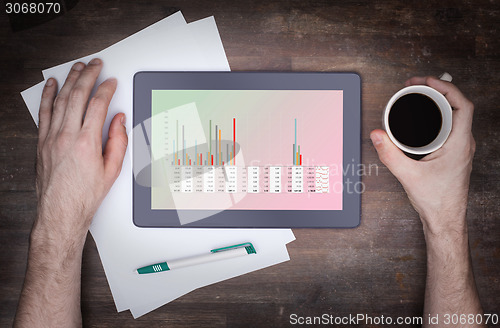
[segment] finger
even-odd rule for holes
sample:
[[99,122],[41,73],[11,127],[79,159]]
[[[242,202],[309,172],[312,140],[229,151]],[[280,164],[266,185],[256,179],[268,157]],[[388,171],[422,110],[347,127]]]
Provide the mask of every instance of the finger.
[[110,188],[120,173],[128,142],[125,125],[125,114],[122,113],[115,115],[110,125],[108,136],[108,140],[105,147],[103,157],[104,155],[104,160],[105,182],[109,188]]
[[416,162],[405,155],[390,139],[385,131],[378,129],[371,132],[370,137],[382,163],[387,166],[392,173],[399,179],[402,177],[415,171],[414,169]]
[[54,100],[56,96],[57,92],[57,83],[55,79],[49,78],[46,83],[42,94],[39,112],[39,147],[43,144],[50,128],[51,122],[52,112]]
[[89,130],[89,132],[97,137],[101,140],[103,126],[107,115],[108,107],[116,89],[117,83],[116,79],[112,78],[105,81],[99,86],[95,94],[89,102],[85,119],[83,125],[83,130]]
[[82,62],[76,62],[72,67],[66,79],[64,84],[59,93],[55,98],[53,107],[51,123],[51,133],[55,134],[59,132],[64,116],[70,92],[85,66]]
[[417,76],[409,79],[405,82],[405,86],[418,85],[425,85],[426,83],[426,77],[421,77]]
[[68,103],[61,129],[67,129],[71,130],[80,129],[82,126],[83,115],[87,107],[88,100],[91,92],[102,69],[102,61],[95,57],[83,70],[71,89],[68,99]]

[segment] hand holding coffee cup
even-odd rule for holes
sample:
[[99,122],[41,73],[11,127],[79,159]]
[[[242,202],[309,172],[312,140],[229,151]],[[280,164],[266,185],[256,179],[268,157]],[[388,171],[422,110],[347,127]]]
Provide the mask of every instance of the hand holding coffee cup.
[[423,223],[424,229],[428,233],[437,236],[451,232],[456,233],[464,230],[466,226],[465,216],[470,175],[472,168],[472,161],[476,146],[471,130],[475,105],[454,85],[430,76],[424,77],[415,76],[406,81],[405,86],[428,86],[443,95],[453,108],[453,128],[447,139],[446,143],[439,149],[419,160],[415,160],[408,156],[392,141],[387,132],[380,129],[375,129],[369,134],[380,160],[400,182],[406,192],[411,203],[420,216]]
[[[422,85],[412,85],[400,90],[389,100],[384,111],[383,120],[383,124],[388,136],[395,145],[406,153],[418,155],[423,155],[431,153],[440,148],[446,141],[451,131],[452,125],[452,110],[449,103],[443,94],[428,86]],[[451,81],[451,77],[448,73],[444,73],[441,77],[442,80]]]

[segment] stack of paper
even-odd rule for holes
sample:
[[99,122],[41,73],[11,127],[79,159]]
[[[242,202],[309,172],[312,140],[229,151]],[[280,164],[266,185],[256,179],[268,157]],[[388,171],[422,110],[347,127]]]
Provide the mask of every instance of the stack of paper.
[[[132,161],[129,147],[124,162],[122,172],[96,214],[90,230],[95,240],[118,311],[129,309],[136,318],[195,289],[288,260],[286,244],[295,239],[290,229],[143,229],[135,227],[132,222]],[[179,12],[97,53],[43,71],[44,80],[54,76],[61,87],[72,64],[78,61],[86,62],[95,57],[101,58],[105,64],[97,83],[111,77],[118,78],[118,87],[110,106],[103,133],[103,140],[107,140],[107,130],[112,117],[119,112],[127,114],[127,131],[132,131],[132,116],[133,76],[136,72],[145,70],[178,71],[229,71],[229,67],[214,19],[211,17],[187,24]],[[174,259],[203,254],[209,250],[245,242],[252,242],[258,254],[156,274],[140,275],[135,273],[136,268],[170,259]],[[23,98],[34,120],[38,125],[38,110],[44,81],[22,92]],[[129,146],[132,145],[131,134],[129,132]]]

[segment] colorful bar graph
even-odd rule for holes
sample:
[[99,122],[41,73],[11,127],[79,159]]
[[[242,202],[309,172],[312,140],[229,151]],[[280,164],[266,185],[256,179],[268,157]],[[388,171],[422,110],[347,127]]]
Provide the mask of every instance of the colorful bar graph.
[[300,148],[300,145],[297,144],[297,119],[294,120],[295,125],[294,134],[293,154],[293,158],[292,162],[294,166],[295,165],[301,166],[302,164],[302,156]]
[[[184,125],[181,125],[179,130],[179,122],[176,120],[176,140],[172,141],[174,151],[172,163],[174,165],[192,165],[194,160],[194,165],[206,165],[217,166],[226,164],[236,166],[236,118],[232,118],[232,148],[229,141],[226,145],[225,150],[223,152],[222,131],[217,124],[214,127],[214,134],[212,134],[212,120],[209,120],[209,133],[208,150],[206,154],[207,161],[203,162],[202,152],[198,152],[198,143],[196,138],[194,141],[194,154],[188,154],[186,147],[187,142],[186,135],[190,132],[186,130]],[[298,133],[297,128],[298,123],[296,118],[294,120],[294,141],[292,149],[293,153],[293,157],[292,164],[298,166],[303,166],[303,161],[301,147],[297,142],[297,137]],[[182,153],[179,153],[179,143],[182,147]],[[212,144],[215,143],[213,153],[212,150]],[[181,139],[179,141],[179,131]]]
[[237,119],[233,118],[233,151],[231,157],[233,160],[233,165],[235,165],[236,147],[236,120]]
[[[175,128],[176,130],[175,140],[172,141],[173,153],[172,165],[200,165],[236,165],[235,157],[236,151],[236,118],[232,118],[232,146],[229,141],[224,152],[223,149],[222,131],[217,124],[214,127],[214,135],[212,132],[212,120],[209,120],[208,132],[209,136],[208,146],[208,150],[205,154],[207,159],[203,163],[203,153],[198,151],[198,143],[196,138],[194,141],[194,155],[187,147],[188,144],[192,144],[193,140],[189,141],[189,132],[182,123],[179,127],[179,122],[177,119]],[[179,151],[179,143],[183,149]],[[213,142],[214,144],[214,151],[212,152]]]

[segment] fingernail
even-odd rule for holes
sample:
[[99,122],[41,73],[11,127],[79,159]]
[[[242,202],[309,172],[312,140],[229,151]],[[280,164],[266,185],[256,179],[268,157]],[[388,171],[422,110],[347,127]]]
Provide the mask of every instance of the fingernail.
[[102,62],[101,61],[99,58],[96,58],[92,59],[89,63],[89,65],[98,65]]
[[107,79],[107,81],[112,82],[116,84],[117,84],[117,79],[115,78],[111,78]]
[[123,115],[120,121],[123,126],[126,126],[126,115]]
[[50,77],[46,83],[46,86],[50,87],[51,86],[54,84],[54,80],[51,78]]
[[85,65],[83,63],[79,62],[77,64],[76,62],[73,66],[73,70],[79,71],[83,70],[83,69]]
[[376,133],[374,133],[370,135],[370,137],[374,146],[378,146],[378,145],[382,144],[382,140],[381,136]]

